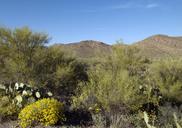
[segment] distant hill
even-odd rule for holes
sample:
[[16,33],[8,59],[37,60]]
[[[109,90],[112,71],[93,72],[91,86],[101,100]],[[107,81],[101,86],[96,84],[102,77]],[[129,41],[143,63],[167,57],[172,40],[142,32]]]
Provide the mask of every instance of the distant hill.
[[173,37],[165,35],[156,35],[152,36],[143,40],[133,44],[135,46],[136,46],[141,49],[142,56],[143,55],[147,57],[155,58],[168,57],[177,57],[182,56],[182,37]]
[[71,52],[76,56],[82,58],[99,57],[106,55],[111,53],[112,49],[111,46],[102,42],[90,40],[84,40],[86,41],[82,41],[74,43],[63,44],[59,44],[53,45],[59,47],[63,50],[67,52]]
[[[177,57],[182,56],[182,37],[173,37],[165,35],[155,35],[141,41],[134,43],[130,46],[135,46],[141,49],[141,54],[147,57],[152,58],[156,58],[173,57]],[[99,41],[89,40],[84,40],[86,41],[75,42],[77,43],[60,44],[56,44],[52,46],[56,47],[54,46],[59,47],[64,51],[73,53],[76,56],[80,58],[88,58],[88,59],[92,57],[101,57],[110,54],[112,51],[112,45],[109,45],[105,43]]]

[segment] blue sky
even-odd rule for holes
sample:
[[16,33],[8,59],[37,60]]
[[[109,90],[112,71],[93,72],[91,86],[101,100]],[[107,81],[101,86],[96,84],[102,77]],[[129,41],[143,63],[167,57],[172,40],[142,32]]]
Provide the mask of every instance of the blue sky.
[[182,0],[0,0],[0,26],[3,26],[13,28],[25,26],[29,26],[32,30],[40,32],[47,32],[52,39],[50,43],[65,43],[76,42],[82,40],[96,40],[105,42],[111,44],[117,40],[122,39],[126,43],[132,43],[143,39],[149,36],[156,34],[165,34],[173,36],[182,36]]

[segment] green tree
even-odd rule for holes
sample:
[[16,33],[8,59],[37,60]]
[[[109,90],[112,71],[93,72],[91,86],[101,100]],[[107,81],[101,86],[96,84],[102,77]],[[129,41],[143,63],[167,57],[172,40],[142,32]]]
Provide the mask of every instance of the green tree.
[[35,64],[33,60],[37,50],[42,48],[47,42],[48,44],[48,35],[46,34],[41,33],[33,32],[27,27],[22,27],[24,28],[18,28],[13,30],[6,28],[0,28],[0,59],[1,57],[0,67],[1,81],[11,82],[14,81],[28,82],[26,80],[31,77],[31,73]]
[[0,79],[0,83],[4,82],[8,83],[15,82],[21,82],[40,87],[44,86],[45,87],[50,87],[53,91],[59,95],[70,95],[74,94],[74,90],[76,89],[79,82],[87,80],[86,65],[78,61],[74,58],[66,54],[58,47],[54,46],[46,47],[45,45],[49,40],[48,35],[43,33],[32,32],[29,28],[25,27],[13,30],[5,28],[0,28]]

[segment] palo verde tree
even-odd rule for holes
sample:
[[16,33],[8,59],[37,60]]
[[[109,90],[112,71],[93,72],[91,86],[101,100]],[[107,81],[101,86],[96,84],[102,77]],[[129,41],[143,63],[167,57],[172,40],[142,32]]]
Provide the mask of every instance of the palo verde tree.
[[49,39],[47,34],[34,32],[25,26],[24,28],[20,28],[12,30],[5,28],[0,28],[0,83],[4,83],[21,82],[35,86],[42,86],[51,87],[55,93],[57,90],[59,94],[72,95],[77,87],[80,81],[87,81],[86,64],[79,62],[74,58],[70,57],[66,54],[58,47],[54,46],[46,47],[45,44],[48,43]]
[[19,81],[26,82],[27,79],[32,77],[31,73],[35,64],[33,60],[37,50],[43,48],[46,43],[48,43],[48,35],[46,34],[41,33],[33,32],[27,27],[22,27],[24,28],[18,28],[13,30],[6,28],[0,28],[0,68],[1,82],[7,82]]
[[[82,93],[76,97],[73,97],[73,103],[76,107],[82,105],[89,108],[95,106],[95,104],[99,104],[103,108],[108,111],[112,111],[117,108],[120,108],[124,106],[133,110],[137,110],[144,104],[153,100],[149,95],[150,91],[150,83],[148,83],[148,66],[150,61],[144,58],[139,55],[139,51],[137,48],[130,46],[125,46],[118,44],[113,47],[112,54],[101,63],[90,69],[88,73],[89,75],[89,82],[86,83],[86,86],[81,87]],[[145,87],[146,89],[145,93],[141,92],[140,87]]]

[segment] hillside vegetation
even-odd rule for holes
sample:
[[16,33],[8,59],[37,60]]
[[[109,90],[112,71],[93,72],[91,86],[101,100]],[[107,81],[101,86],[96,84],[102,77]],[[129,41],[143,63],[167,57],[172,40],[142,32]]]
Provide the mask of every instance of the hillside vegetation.
[[1,123],[13,120],[19,123],[17,125],[24,128],[38,126],[43,127],[48,125],[62,127],[73,127],[110,128],[181,128],[182,124],[182,61],[180,54],[181,40],[181,37],[154,36],[136,44],[128,46],[118,43],[111,46],[101,42],[89,41],[84,41],[74,44],[59,44],[51,46],[45,46],[49,41],[48,35],[31,31],[28,27],[14,29],[0,28],[0,119]]

